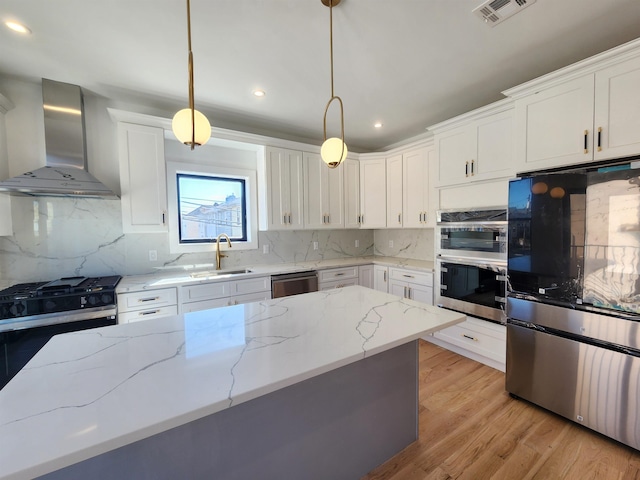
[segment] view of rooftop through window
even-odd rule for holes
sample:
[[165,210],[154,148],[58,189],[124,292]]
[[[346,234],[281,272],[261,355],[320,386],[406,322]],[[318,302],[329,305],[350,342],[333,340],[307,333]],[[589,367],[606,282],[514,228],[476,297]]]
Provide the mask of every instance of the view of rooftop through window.
[[183,174],[178,174],[177,178],[180,243],[202,243],[215,241],[216,237],[222,233],[227,234],[232,240],[243,241],[247,240],[246,207],[245,180],[231,177]]

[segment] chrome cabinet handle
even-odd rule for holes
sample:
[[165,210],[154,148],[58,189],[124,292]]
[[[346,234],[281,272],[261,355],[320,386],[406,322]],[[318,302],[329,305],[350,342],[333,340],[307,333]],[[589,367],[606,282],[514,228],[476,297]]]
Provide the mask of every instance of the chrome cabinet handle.
[[383,281],[386,282],[387,280],[387,271],[384,271],[383,274]]
[[343,272],[339,272],[341,273],[335,273],[334,276],[342,276],[346,274]]
[[403,274],[404,277],[409,278],[415,278],[413,275]]
[[597,151],[602,151],[601,137],[602,131],[602,127],[598,127],[597,144]]
[[467,160],[465,163],[465,177],[468,177],[469,175],[469,163]]
[[157,296],[155,297],[150,297],[138,299],[138,302],[141,303],[153,301],[158,300],[161,298]]
[[474,170],[474,166],[475,160],[472,159],[471,164],[471,176],[474,176],[475,174]]
[[398,222],[400,225],[401,221],[401,214],[398,214]]
[[160,312],[160,310],[153,310],[151,311],[139,312],[138,316],[143,316],[155,314]]
[[462,337],[469,339],[473,341],[476,341],[477,343],[478,339],[476,338],[465,334],[461,334]]

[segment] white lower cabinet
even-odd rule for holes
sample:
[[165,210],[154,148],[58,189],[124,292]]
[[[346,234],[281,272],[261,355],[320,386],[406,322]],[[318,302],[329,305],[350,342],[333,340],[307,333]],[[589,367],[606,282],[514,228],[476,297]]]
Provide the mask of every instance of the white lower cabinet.
[[389,267],[380,265],[374,265],[374,284],[373,288],[376,290],[387,293],[389,292]]
[[464,322],[433,333],[433,335],[424,338],[433,343],[504,372],[506,361],[506,326],[469,316]]
[[358,267],[359,277],[358,285],[370,288],[374,288],[374,265],[372,264],[370,265],[362,265]]
[[181,313],[185,313],[226,306],[235,305],[265,300],[271,298],[271,281],[269,276],[263,277],[251,278],[239,280],[214,282],[183,286],[181,288]]
[[402,268],[389,267],[389,293],[405,298],[414,300],[431,305],[433,305],[433,273],[410,270]]
[[118,323],[128,323],[178,314],[177,289],[173,287],[161,289],[119,294],[117,295]]
[[345,267],[321,270],[318,273],[319,292],[320,291],[326,290],[359,284],[359,270],[358,266],[353,266],[351,267]]

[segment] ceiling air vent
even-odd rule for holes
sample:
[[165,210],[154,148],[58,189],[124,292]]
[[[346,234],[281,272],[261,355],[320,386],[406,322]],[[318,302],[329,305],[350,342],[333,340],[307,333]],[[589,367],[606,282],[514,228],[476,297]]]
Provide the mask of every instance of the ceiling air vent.
[[473,10],[476,15],[483,19],[486,23],[492,27],[502,22],[521,11],[525,8],[536,2],[536,0],[488,0]]

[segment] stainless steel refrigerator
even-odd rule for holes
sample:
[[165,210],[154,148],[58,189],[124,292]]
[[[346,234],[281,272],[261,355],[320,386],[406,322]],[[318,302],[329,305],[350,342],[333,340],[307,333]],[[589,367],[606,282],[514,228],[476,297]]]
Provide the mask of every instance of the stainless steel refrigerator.
[[508,245],[507,350],[506,389],[513,395],[527,400],[640,450],[640,172],[632,162],[626,164],[587,170],[539,175],[512,180],[509,189]]

